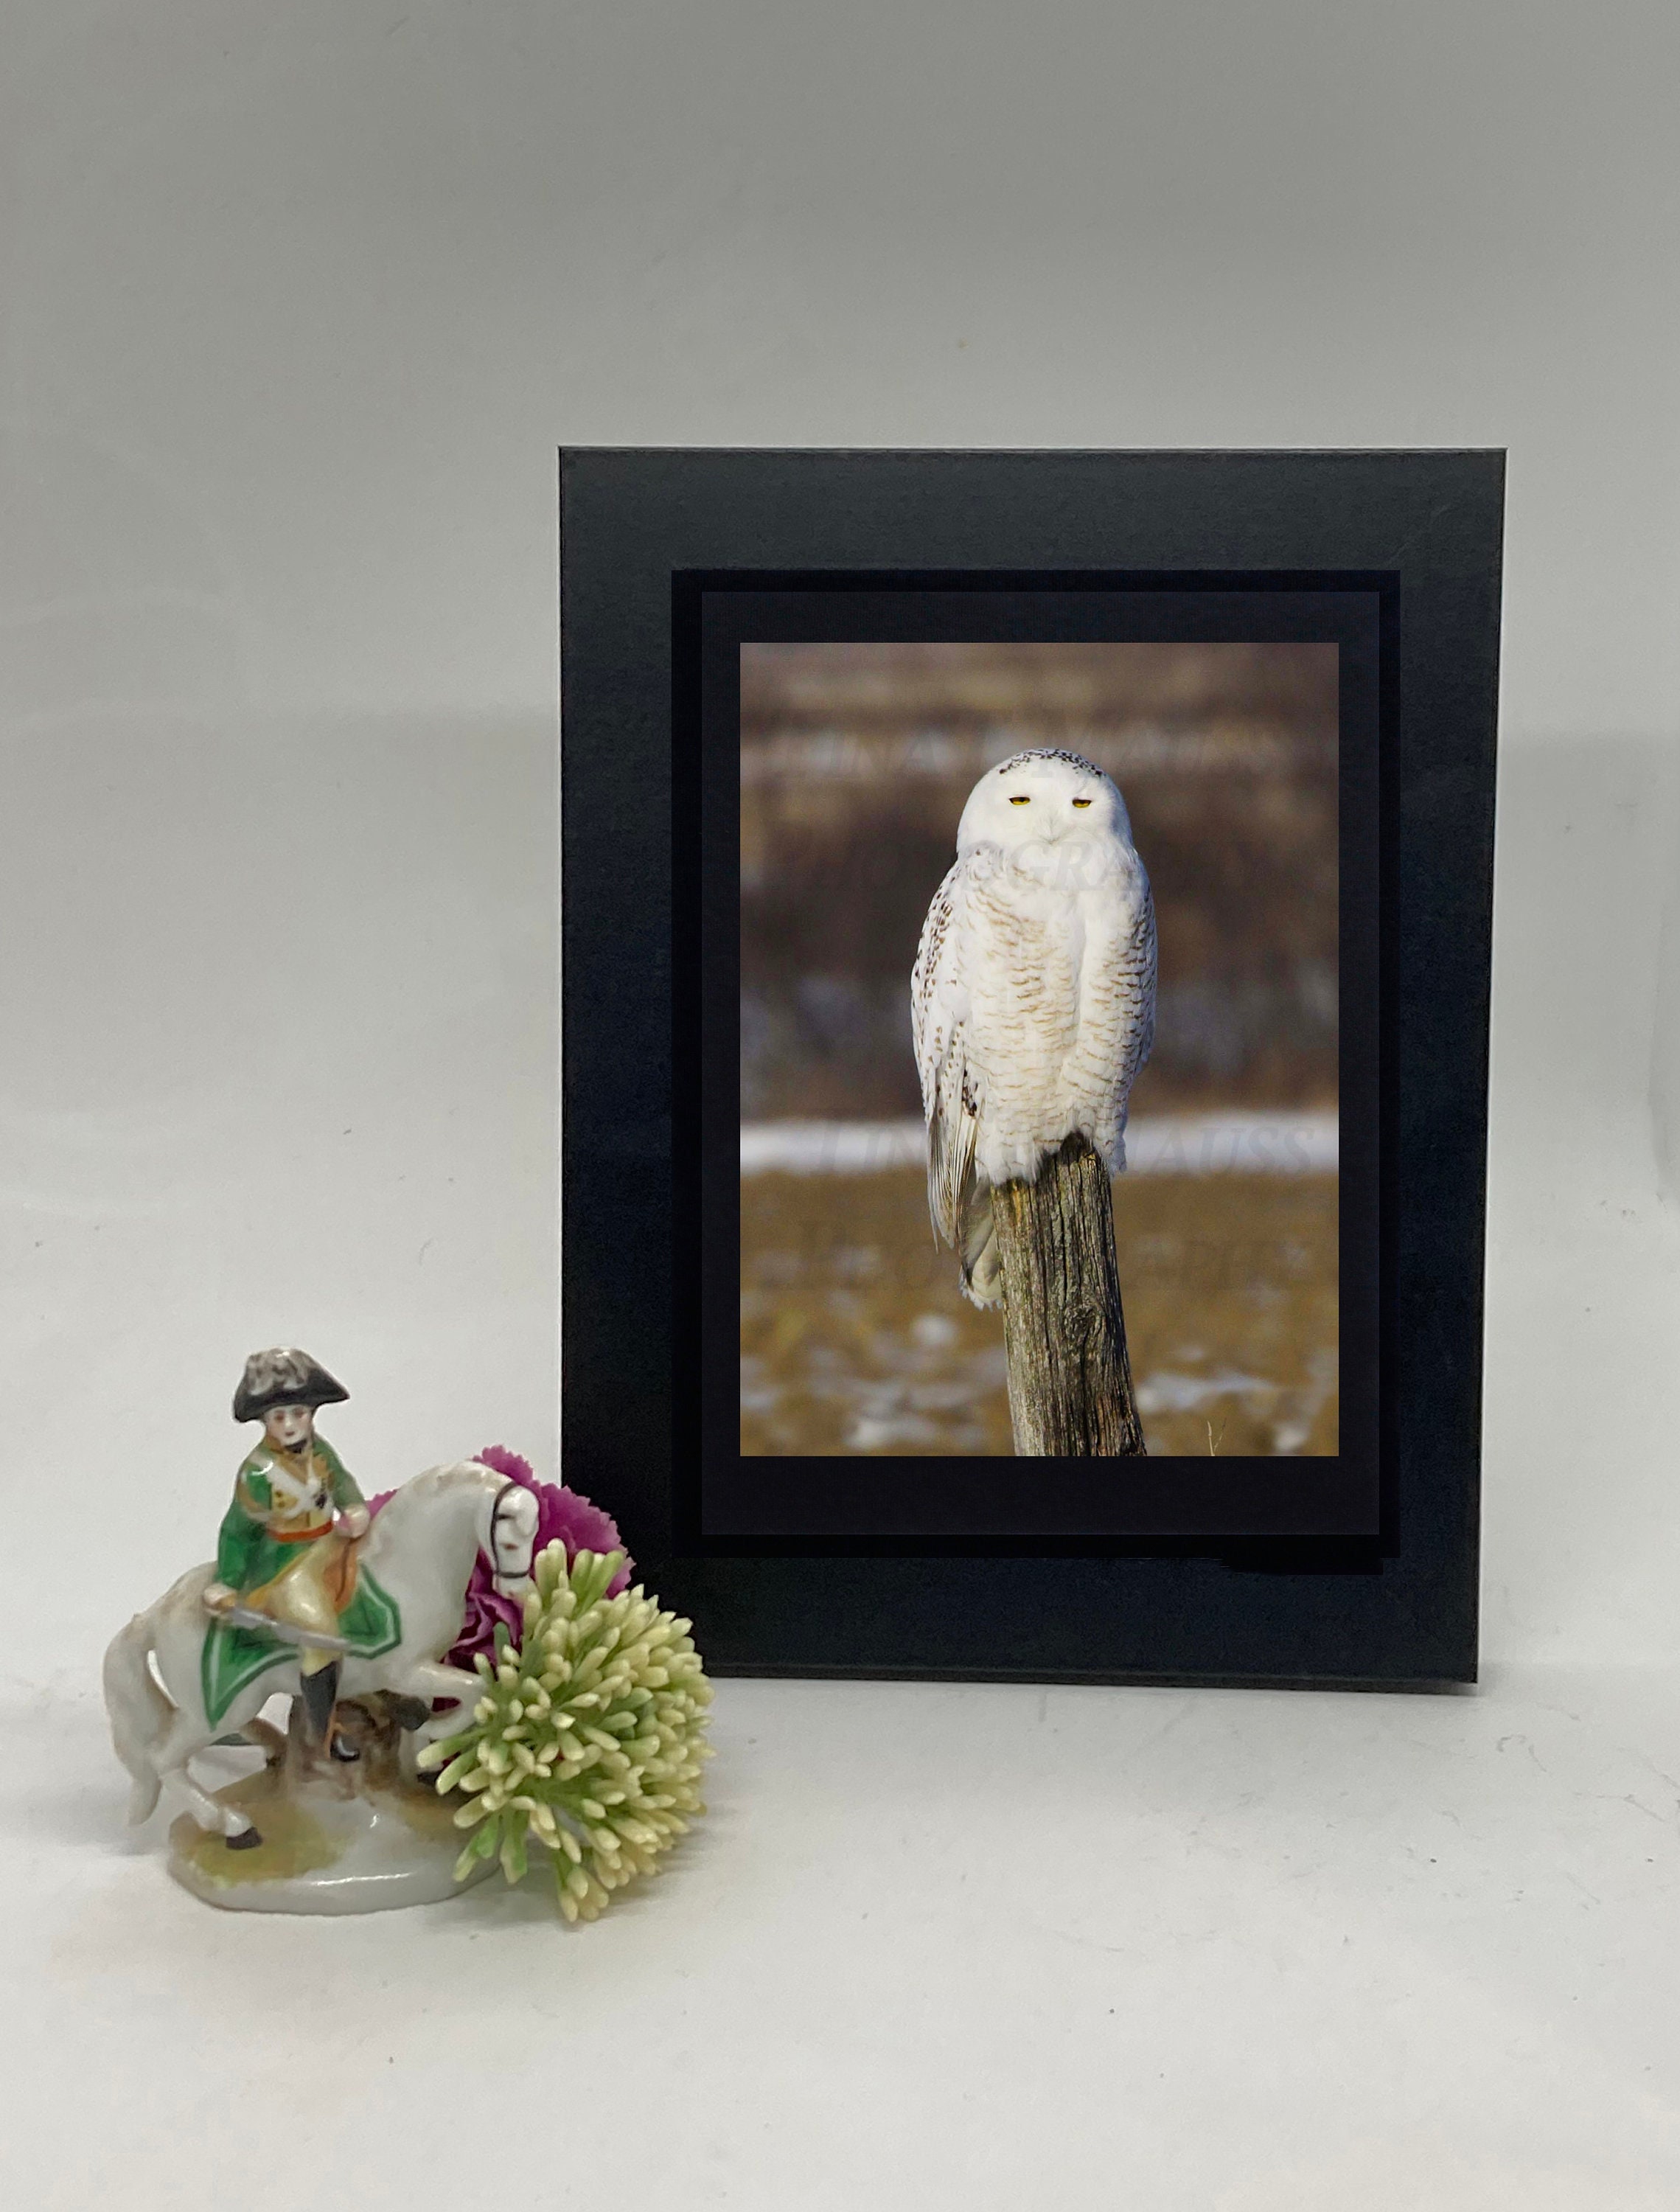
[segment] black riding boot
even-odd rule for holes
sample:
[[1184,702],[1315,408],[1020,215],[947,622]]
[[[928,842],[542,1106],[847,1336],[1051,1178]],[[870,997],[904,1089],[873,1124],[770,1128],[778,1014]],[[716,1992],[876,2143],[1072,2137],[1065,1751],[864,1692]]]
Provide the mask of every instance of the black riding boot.
[[300,1677],[306,1740],[311,1748],[318,1751],[327,1744],[339,1678],[339,1663],[335,1660],[320,1668]]

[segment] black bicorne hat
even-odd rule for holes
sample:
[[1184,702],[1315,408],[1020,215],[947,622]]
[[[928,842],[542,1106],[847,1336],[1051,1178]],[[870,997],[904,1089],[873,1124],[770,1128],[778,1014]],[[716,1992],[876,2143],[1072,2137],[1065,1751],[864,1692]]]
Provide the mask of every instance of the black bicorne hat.
[[246,1422],[260,1418],[276,1407],[291,1405],[314,1407],[348,1400],[349,1393],[334,1376],[307,1353],[295,1347],[276,1347],[251,1354],[232,1404],[234,1420]]

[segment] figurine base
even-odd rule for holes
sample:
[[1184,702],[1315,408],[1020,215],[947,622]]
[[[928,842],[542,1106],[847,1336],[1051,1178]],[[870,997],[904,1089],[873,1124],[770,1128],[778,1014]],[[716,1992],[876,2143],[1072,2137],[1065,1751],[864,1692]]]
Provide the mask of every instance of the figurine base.
[[461,1893],[488,1870],[482,1862],[460,1882],[452,1869],[467,1836],[452,1823],[452,1809],[432,1789],[399,1779],[350,1790],[288,1774],[283,1766],[272,1766],[215,1792],[216,1802],[235,1808],[254,1824],[263,1840],[251,1848],[232,1848],[221,1834],[205,1832],[186,1815],[171,1827],[169,1869],[175,1879],[203,1901],[227,1910],[318,1914],[358,1913],[434,1902]]

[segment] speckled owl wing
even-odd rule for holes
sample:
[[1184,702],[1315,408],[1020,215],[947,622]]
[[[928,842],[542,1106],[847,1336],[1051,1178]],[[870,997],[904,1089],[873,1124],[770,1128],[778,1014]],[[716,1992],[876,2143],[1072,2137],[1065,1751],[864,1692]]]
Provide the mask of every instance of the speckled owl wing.
[[1134,1080],[1150,1056],[1155,1036],[1158,959],[1156,925],[1152,896],[1145,877],[1142,906],[1136,926],[1121,957],[1121,979],[1131,1016],[1124,1032],[1119,1094],[1125,1101]]
[[958,1244],[967,1200],[973,1188],[977,1129],[976,1103],[966,1067],[964,1024],[967,1012],[967,993],[963,981],[966,892],[973,860],[960,857],[945,876],[925,917],[912,979],[913,1030],[928,1134],[928,1190],[931,1217],[938,1233],[951,1245]]

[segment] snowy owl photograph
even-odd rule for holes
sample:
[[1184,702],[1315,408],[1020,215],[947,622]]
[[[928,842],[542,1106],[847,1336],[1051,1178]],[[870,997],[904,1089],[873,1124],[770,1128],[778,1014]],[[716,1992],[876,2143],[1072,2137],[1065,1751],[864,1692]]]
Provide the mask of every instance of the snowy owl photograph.
[[937,890],[923,927],[911,982],[913,1031],[927,1131],[930,1213],[943,1239],[960,1251],[963,1292],[979,1307],[998,1304],[1003,1291],[990,1192],[1012,1179],[1034,1180],[1047,1157],[1072,1134],[1084,1135],[1113,1176],[1123,1169],[1128,1097],[1155,1040],[1157,954],[1153,899],[1121,793],[1101,769],[1072,751],[1042,747],[1013,755],[984,775],[967,799],[957,828],[957,859]]
[[[748,642],[740,653],[740,1450],[744,1459],[980,1459],[1079,1451],[1149,1460],[1324,1460],[1338,1453],[1340,1352],[1338,663],[1334,643],[1158,641]],[[1035,1441],[1038,1397],[1065,1388],[1114,1401],[1119,1425],[1083,1444]]]

